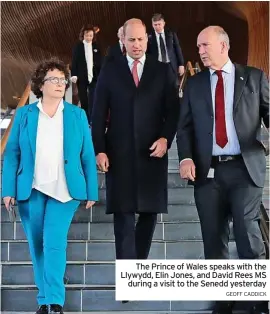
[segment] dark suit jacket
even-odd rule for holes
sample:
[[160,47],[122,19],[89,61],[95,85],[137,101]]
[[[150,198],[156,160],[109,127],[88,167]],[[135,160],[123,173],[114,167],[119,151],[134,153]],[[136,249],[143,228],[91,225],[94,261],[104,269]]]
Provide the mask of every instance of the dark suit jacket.
[[[82,82],[86,83],[88,82],[87,65],[85,55],[84,43],[83,42],[79,42],[74,48],[73,50],[72,61],[71,76],[77,76],[78,78],[78,82]],[[96,43],[92,43],[93,53],[93,81],[96,81],[99,74],[102,63],[102,56],[100,51]]]
[[[180,66],[184,66],[184,60],[181,48],[179,42],[178,38],[175,32],[173,32],[165,28],[164,33],[165,31],[166,46],[171,65],[175,73],[178,73],[178,67]],[[154,28],[149,35],[148,42],[147,53],[153,56],[158,60],[158,45]]]
[[104,59],[103,66],[105,66],[107,62],[112,61],[115,59],[117,59],[123,57],[123,52],[122,54],[121,48],[119,42],[118,42],[114,45],[109,47],[108,50],[107,54]]
[[123,56],[119,42],[116,43],[116,44],[110,47],[109,47],[108,51],[107,58],[111,60],[115,58],[117,59],[118,58],[121,56]]
[[[110,165],[106,178],[107,213],[120,212],[167,212],[167,169],[168,161],[167,154],[161,158],[150,157],[150,148],[155,141],[162,137],[167,138],[169,148],[176,133],[179,109],[179,102],[173,77],[170,73],[171,69],[168,65],[157,61],[149,56],[147,56],[139,86],[136,87],[126,58],[119,58],[109,62],[103,67],[97,83],[92,119],[92,133],[94,146],[96,154],[103,152],[108,155]],[[110,110],[110,117],[107,132],[105,133],[107,117]]]
[[[243,158],[250,176],[256,185],[260,187],[264,186],[266,167],[265,151],[260,136],[262,119],[267,127],[269,127],[269,85],[265,74],[260,70],[256,68],[235,64],[235,81],[233,118]],[[196,167],[196,183],[206,179],[211,163],[213,138],[212,134],[213,130],[213,110],[210,81],[210,73],[208,69],[190,78],[187,83],[184,92],[183,102],[180,108],[180,116],[177,135],[177,141],[179,160],[186,158],[192,158]]]

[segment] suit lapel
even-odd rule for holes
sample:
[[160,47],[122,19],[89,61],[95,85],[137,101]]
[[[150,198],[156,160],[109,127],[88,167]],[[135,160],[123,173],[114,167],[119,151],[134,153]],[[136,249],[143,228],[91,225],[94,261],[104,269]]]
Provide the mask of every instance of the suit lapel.
[[116,45],[117,49],[116,47],[117,51],[117,54],[123,55],[123,53],[121,49],[120,43],[117,43],[117,47]]
[[[202,72],[201,85],[201,90],[202,90],[207,103],[207,107],[210,112],[211,115],[213,115],[213,106],[211,90],[210,75],[211,75],[209,70],[207,69]],[[195,90],[194,92],[196,92]]]
[[74,144],[73,140],[72,140],[75,129],[74,123],[75,121],[74,117],[75,119],[74,112],[73,114],[74,109],[71,105],[64,101],[63,118],[63,143],[64,159],[67,159],[68,157],[70,146],[70,145],[74,145]]
[[140,88],[140,89],[147,83],[152,81],[151,78],[152,77],[154,77],[155,73],[155,67],[152,66],[152,59],[148,56],[146,56],[145,64],[144,65],[142,74],[141,78],[139,82],[138,88]]
[[37,106],[38,102],[29,105],[27,123],[27,128],[29,140],[34,159],[35,161],[36,150],[36,146],[37,130],[38,126],[39,110]]
[[152,42],[153,50],[155,53],[158,59],[158,44],[156,34],[154,30],[152,32]]
[[170,31],[166,30],[164,32],[165,36],[166,46],[166,49],[169,54],[168,49],[170,47],[171,39],[171,35]]
[[246,83],[248,75],[247,74],[244,67],[240,65],[236,64],[235,65],[235,76],[234,95],[234,102],[233,104],[234,112],[237,107],[239,103],[240,98],[243,92],[243,89]]
[[85,47],[83,42],[81,42],[80,45],[80,53],[82,62],[85,63],[86,68],[87,66],[87,65],[85,53]]
[[134,88],[135,87],[136,87],[131,71],[129,67],[128,62],[126,57],[122,57],[117,59],[117,62],[118,60],[120,66],[118,68],[120,71],[121,77],[122,75],[125,79],[123,80]]

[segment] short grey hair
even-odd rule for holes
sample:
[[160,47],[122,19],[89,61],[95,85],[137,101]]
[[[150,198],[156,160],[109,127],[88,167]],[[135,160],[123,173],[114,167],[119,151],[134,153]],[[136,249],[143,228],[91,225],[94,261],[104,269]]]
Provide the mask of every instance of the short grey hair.
[[123,36],[123,26],[121,26],[118,30],[117,35],[120,39],[121,33]]
[[230,48],[230,42],[229,37],[227,33],[222,27],[218,26],[213,26],[213,29],[217,35],[218,35],[221,40],[225,42],[228,48],[229,51]]

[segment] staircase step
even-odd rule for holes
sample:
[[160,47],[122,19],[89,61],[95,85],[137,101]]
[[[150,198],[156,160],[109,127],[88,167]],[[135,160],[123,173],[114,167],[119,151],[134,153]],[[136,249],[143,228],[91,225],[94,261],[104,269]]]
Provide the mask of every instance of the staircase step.
[[[179,168],[178,164],[179,166],[178,160],[170,160],[169,164],[168,175],[168,188],[181,187],[190,187],[188,186],[187,185],[187,180],[180,179]],[[104,189],[106,188],[105,179],[105,174],[103,173],[99,173],[98,176],[98,181],[99,187],[100,189]]]
[[[200,223],[197,219],[197,221],[185,222],[161,222],[157,223],[154,234],[153,240],[166,241],[191,240],[200,240],[202,239]],[[68,240],[76,240],[91,241],[100,240],[105,241],[109,240],[114,241],[114,228],[112,223],[108,222],[100,222],[96,223],[75,223],[71,224],[68,235]],[[2,224],[2,240],[26,240],[26,238],[21,222],[14,224],[7,222]],[[231,222],[231,235],[233,235],[232,224]],[[230,237],[233,239],[233,236]]]
[[[136,311],[135,313],[144,314],[166,314],[170,313],[175,314],[210,314],[212,313],[211,309],[210,311],[168,311],[138,311],[140,312]],[[112,311],[114,312],[108,311],[97,311],[99,312],[93,311],[87,311],[83,313],[99,314],[134,314],[134,311]],[[15,311],[17,312],[9,311],[3,311],[2,314],[29,314],[29,312],[21,312]],[[65,311],[66,314],[80,314],[83,312],[70,312]],[[246,314],[246,312],[235,312],[234,310],[234,313],[241,314]]]
[[[186,188],[183,192],[183,188],[169,188],[168,191],[168,204],[195,204],[194,199],[194,195],[193,188]],[[105,204],[106,202],[106,195],[105,190],[99,190],[99,204]]]
[[[67,249],[67,260],[69,263],[78,261],[83,262],[85,261],[97,263],[104,262],[109,262],[113,263],[115,260],[115,247],[114,242],[81,242],[69,242]],[[158,242],[157,241],[153,242],[150,250],[149,259],[202,259],[204,255],[203,252],[203,244],[201,240],[191,241],[184,240],[182,241]],[[30,262],[30,257],[29,255],[28,242],[15,242],[1,243],[1,256],[2,262]],[[235,242],[230,242],[229,245],[231,254],[235,259],[237,255]]]
[[[115,311],[122,311],[119,313],[124,313],[129,310],[132,313],[141,313],[141,311],[147,311],[147,313],[174,313],[174,311],[184,311],[183,313],[189,313],[185,310],[189,310],[192,313],[200,311],[209,311],[213,306],[213,302],[205,301],[144,301],[134,301],[123,304],[119,301],[115,300],[115,290],[93,290],[86,288],[71,288],[67,287],[65,309],[66,311],[83,312],[102,311],[110,311],[108,314]],[[2,305],[1,307],[2,311],[29,311],[29,309],[35,310],[37,306],[36,303],[36,298],[37,290],[29,286],[28,288],[24,287],[14,289],[6,287],[2,289]]]
[[[103,314],[117,313],[122,314],[138,313],[143,314],[153,313],[158,314],[181,313],[186,314],[190,313],[195,314],[210,313],[215,303],[211,301],[132,301],[125,304],[115,300],[115,290],[92,290],[86,287],[84,288],[79,287],[75,288],[71,288],[67,287],[66,294],[65,312],[83,312]],[[2,289],[2,302],[1,311],[14,311],[18,314],[18,311],[28,311],[32,308],[32,312],[37,308],[36,301],[37,290],[29,286],[28,288],[15,289],[6,287]],[[246,306],[245,302],[239,302],[238,309],[240,305],[243,310]],[[244,313],[239,310],[233,313]]]
[[[158,222],[163,221],[191,221],[198,220],[198,216],[196,206],[193,204],[172,204],[168,206],[168,214],[158,214]],[[93,208],[86,210],[83,204],[80,206],[74,215],[72,223],[105,222],[113,222],[113,215],[106,215],[105,210],[106,212],[105,205],[94,205]],[[9,237],[12,237],[12,231],[14,234],[14,228],[6,223],[10,224],[8,214],[6,209],[2,205],[1,211],[2,233],[9,234]],[[20,222],[20,217],[17,208],[15,208],[17,212],[17,222]],[[16,236],[21,231],[16,230]],[[9,230],[5,230],[6,227]]]

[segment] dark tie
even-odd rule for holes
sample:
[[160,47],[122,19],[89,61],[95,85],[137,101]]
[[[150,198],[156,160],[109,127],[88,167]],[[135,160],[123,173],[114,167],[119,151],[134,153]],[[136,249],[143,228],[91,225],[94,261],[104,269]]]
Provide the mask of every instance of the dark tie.
[[216,141],[217,145],[218,145],[222,148],[224,148],[228,142],[227,132],[226,131],[225,110],[224,89],[224,84],[222,74],[222,70],[220,70],[215,71],[215,72],[218,77],[218,79],[215,92],[215,123]]
[[162,37],[162,36],[161,32],[159,38],[160,44],[161,56],[162,62],[166,63],[166,49],[164,41]]
[[126,49],[124,45],[123,44],[122,51],[123,55],[126,55]]

